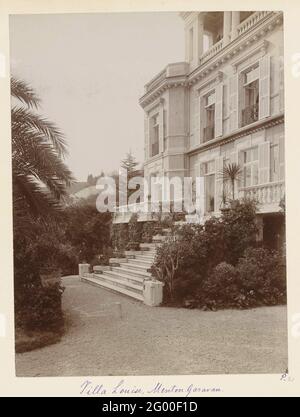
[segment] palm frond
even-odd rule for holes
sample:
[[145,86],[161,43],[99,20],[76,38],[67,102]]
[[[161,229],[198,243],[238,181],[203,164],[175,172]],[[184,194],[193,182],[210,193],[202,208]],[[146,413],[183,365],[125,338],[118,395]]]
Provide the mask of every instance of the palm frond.
[[221,180],[222,178],[224,182],[229,181],[236,181],[240,179],[242,174],[242,170],[238,163],[229,163],[225,165],[224,165],[223,169],[220,171],[219,176]]
[[[23,208],[24,212],[28,207],[33,216],[45,216],[50,214],[48,213],[56,213],[61,207],[57,200],[51,194],[47,189],[40,186],[35,179],[25,175],[18,173],[13,176],[14,184],[14,200],[19,197],[19,211]],[[16,201],[13,207],[17,206]]]
[[45,219],[60,210],[63,197],[67,194],[66,189],[73,180],[72,173],[64,163],[62,157],[67,153],[65,139],[60,130],[51,122],[35,113],[32,109],[38,107],[39,99],[31,87],[16,78],[11,78],[11,95],[27,105],[27,107],[13,107],[11,115],[12,123],[12,155],[13,177],[14,214],[19,220],[24,216],[22,212]]
[[12,128],[12,132],[13,134],[18,132],[22,134],[22,130],[30,130],[39,132],[40,134],[44,136],[44,143],[50,142],[59,155],[63,156],[67,155],[67,151],[66,142],[64,137],[61,131],[52,123],[46,119],[41,117],[27,109],[20,107],[13,107],[11,112]]
[[35,91],[24,82],[20,80],[13,77],[11,79],[11,95],[18,99],[29,107],[34,108],[38,108],[40,101],[39,97],[36,95]]
[[13,160],[13,164],[15,171],[24,175],[29,175],[36,178],[40,182],[47,186],[57,199],[59,199],[66,194],[66,187],[70,185],[73,178],[72,173],[64,163],[58,156],[49,144],[45,144],[38,134],[33,136],[31,132],[24,132],[22,136],[15,141]]

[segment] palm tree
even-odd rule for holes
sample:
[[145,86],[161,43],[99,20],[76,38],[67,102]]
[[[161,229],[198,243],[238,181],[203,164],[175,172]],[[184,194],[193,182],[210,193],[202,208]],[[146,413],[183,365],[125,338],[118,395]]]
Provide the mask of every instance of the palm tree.
[[241,179],[242,171],[240,166],[236,163],[227,163],[229,164],[225,164],[223,168],[220,172],[220,176],[223,181],[226,184],[228,182],[230,183],[232,191],[232,199],[235,200],[235,183]]
[[11,113],[12,135],[12,161],[14,206],[15,214],[25,211],[35,216],[44,216],[60,208],[60,204],[66,194],[66,189],[73,179],[72,174],[63,161],[66,151],[66,142],[61,132],[55,125],[36,113],[39,106],[40,100],[32,88],[22,81],[12,78],[11,83],[11,95],[23,104],[12,107]]

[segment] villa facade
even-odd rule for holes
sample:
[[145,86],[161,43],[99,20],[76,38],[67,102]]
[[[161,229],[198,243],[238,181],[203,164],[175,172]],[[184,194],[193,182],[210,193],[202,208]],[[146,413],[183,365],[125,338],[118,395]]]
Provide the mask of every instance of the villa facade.
[[144,110],[145,122],[145,150],[144,175],[149,182],[152,177],[201,177],[205,186],[199,202],[202,220],[212,215],[219,215],[224,189],[220,173],[226,164],[236,162],[242,170],[241,179],[237,182],[235,192],[238,197],[249,197],[258,200],[258,221],[261,226],[261,236],[270,241],[278,240],[283,232],[283,216],[278,216],[281,201],[285,194],[284,137],[284,74],[283,41],[283,12],[257,11],[259,12],[221,12],[185,12],[180,14],[184,24],[185,42],[185,62],[170,63],[145,86],[145,93],[140,99],[140,104]]

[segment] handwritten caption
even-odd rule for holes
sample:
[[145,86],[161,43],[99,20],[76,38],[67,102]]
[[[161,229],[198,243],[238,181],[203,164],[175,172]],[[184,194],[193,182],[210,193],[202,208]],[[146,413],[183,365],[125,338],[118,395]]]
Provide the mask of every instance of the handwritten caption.
[[202,387],[191,384],[184,386],[180,386],[172,384],[168,385],[165,385],[158,381],[148,388],[136,385],[131,386],[123,379],[111,386],[100,384],[95,384],[89,380],[85,380],[80,387],[80,395],[87,396],[95,396],[118,395],[165,395],[176,394],[187,397],[194,394],[205,393],[205,394],[212,393],[221,393],[222,389],[218,387]]

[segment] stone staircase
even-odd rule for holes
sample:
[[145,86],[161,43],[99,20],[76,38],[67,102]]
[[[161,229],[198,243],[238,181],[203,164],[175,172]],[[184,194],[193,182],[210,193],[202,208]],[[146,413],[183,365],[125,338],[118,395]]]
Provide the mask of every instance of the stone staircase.
[[79,274],[82,281],[89,284],[122,294],[137,300],[145,302],[145,281],[153,281],[150,270],[156,254],[156,249],[167,237],[168,233],[166,230],[163,235],[158,235],[154,236],[151,243],[141,243],[139,251],[125,251],[126,258],[113,258],[109,260],[109,266],[95,266],[92,273],[87,272],[89,265],[85,263],[86,269],[84,272]]

